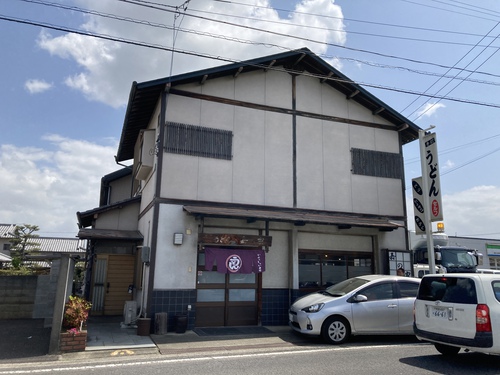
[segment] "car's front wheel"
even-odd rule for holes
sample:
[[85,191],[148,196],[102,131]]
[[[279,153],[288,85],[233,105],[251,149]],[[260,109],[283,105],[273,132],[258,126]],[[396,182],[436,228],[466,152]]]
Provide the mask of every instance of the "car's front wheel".
[[324,339],[328,342],[332,344],[341,344],[347,341],[350,335],[350,328],[349,324],[346,319],[336,316],[332,316],[327,319],[324,323],[322,329],[322,335]]
[[438,352],[446,356],[452,356],[458,354],[459,350],[460,352],[460,347],[451,346],[442,344],[435,344],[435,347]]

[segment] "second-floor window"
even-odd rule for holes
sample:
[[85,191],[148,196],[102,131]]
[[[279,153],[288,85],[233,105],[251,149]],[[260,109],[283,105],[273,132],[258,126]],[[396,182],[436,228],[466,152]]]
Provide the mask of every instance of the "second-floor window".
[[232,144],[233,134],[231,131],[205,127],[171,122],[167,122],[166,129],[166,133],[165,148],[166,152],[195,156],[228,160],[232,160]]
[[403,160],[401,154],[384,152],[363,149],[351,148],[352,160],[352,173],[354,174],[387,178],[402,179],[403,175]]

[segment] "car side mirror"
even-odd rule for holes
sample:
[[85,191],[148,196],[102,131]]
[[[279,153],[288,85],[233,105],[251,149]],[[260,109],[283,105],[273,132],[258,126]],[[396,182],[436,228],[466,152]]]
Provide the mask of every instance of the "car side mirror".
[[359,294],[355,296],[354,299],[355,302],[363,302],[368,300],[367,296],[366,296],[362,294]]

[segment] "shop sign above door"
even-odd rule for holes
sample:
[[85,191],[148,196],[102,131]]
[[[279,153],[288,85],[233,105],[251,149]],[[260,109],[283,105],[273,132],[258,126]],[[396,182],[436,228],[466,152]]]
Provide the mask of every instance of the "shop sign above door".
[[198,238],[198,242],[201,244],[215,244],[219,245],[242,246],[250,246],[254,247],[263,246],[271,246],[273,237],[269,236],[245,235],[233,234],[199,233]]

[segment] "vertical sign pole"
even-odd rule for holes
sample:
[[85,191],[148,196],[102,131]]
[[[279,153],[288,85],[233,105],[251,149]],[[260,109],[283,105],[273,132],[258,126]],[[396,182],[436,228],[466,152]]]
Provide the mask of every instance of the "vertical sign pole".
[[[429,269],[429,274],[435,274],[434,242],[432,235],[431,206],[430,208],[429,191],[430,190],[429,183],[429,175],[427,169],[426,162],[426,158],[425,143],[424,139],[426,131],[421,129],[419,132],[419,139],[420,153],[422,176],[423,203],[424,207],[424,219],[425,229],[427,241],[427,253]],[[430,129],[434,128],[432,126]]]

